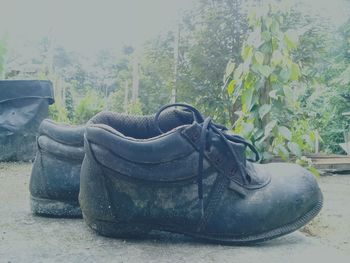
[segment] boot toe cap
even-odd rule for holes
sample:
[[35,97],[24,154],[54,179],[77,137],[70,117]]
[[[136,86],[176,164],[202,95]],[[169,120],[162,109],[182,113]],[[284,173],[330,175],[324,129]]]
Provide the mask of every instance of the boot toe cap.
[[259,189],[249,190],[247,196],[243,198],[229,191],[224,196],[221,205],[213,219],[208,226],[211,232],[215,232],[236,237],[254,237],[251,239],[269,239],[269,235],[274,236],[282,235],[293,231],[303,226],[315,216],[319,212],[322,205],[322,195],[314,175],[307,170],[295,164],[284,164],[275,163],[271,164],[257,165],[270,175],[271,179],[269,184]]

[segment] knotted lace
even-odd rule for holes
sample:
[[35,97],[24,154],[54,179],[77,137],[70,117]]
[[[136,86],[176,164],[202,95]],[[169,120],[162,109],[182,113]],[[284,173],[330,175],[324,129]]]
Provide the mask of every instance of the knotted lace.
[[163,133],[159,125],[159,117],[162,112],[166,109],[179,106],[190,112],[192,112],[194,121],[201,125],[201,130],[199,144],[199,149],[198,168],[197,177],[198,193],[199,201],[201,212],[202,218],[204,215],[203,188],[203,172],[204,156],[205,148],[207,144],[207,133],[211,130],[216,133],[229,150],[230,153],[235,161],[236,164],[239,171],[239,174],[245,184],[249,183],[247,179],[247,174],[245,171],[245,163],[242,163],[238,157],[240,155],[236,151],[231,142],[242,144],[247,147],[253,152],[255,156],[255,160],[249,159],[247,160],[251,161],[256,162],[260,160],[259,154],[255,146],[250,143],[242,137],[237,135],[234,135],[226,133],[228,129],[224,126],[214,123],[210,117],[204,118],[200,112],[197,109],[190,105],[181,103],[176,103],[162,106],[155,116],[155,124],[160,133]]

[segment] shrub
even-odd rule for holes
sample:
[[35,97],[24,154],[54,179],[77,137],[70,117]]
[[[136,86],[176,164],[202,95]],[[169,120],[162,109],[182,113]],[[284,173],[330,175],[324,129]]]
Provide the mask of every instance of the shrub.
[[75,110],[74,117],[74,123],[77,124],[84,124],[92,117],[104,109],[104,102],[95,91],[89,91],[81,101],[80,101]]

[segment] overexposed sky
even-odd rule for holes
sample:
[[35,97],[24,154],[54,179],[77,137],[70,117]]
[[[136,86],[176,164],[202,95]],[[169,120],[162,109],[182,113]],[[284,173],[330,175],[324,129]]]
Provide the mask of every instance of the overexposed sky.
[[[93,53],[100,49],[111,48],[118,51],[126,44],[132,44],[136,46],[160,33],[172,28],[176,23],[177,18],[181,15],[181,10],[190,8],[196,0],[0,0],[0,37],[7,32],[8,36],[8,43],[11,48],[19,48],[28,42],[34,42],[49,34],[54,37],[57,45],[61,45],[70,50],[77,51],[86,55]],[[335,24],[340,24],[350,17],[349,11],[350,1],[346,0],[291,0],[301,2],[305,7],[305,13],[312,13],[328,19]]]
[[86,53],[93,52],[99,49],[108,48],[120,49],[125,44],[132,44],[136,46],[160,32],[172,27],[175,23],[182,9],[186,9],[191,6],[192,0],[29,0],[0,0],[0,36],[7,32],[10,45],[19,45],[26,41],[33,41],[38,40],[44,36],[49,34],[53,35],[57,43],[69,49]]

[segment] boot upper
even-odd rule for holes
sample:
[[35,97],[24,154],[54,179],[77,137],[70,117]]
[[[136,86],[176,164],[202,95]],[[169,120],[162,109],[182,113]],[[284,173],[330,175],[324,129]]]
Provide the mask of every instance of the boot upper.
[[73,126],[52,121],[46,119],[40,124],[39,133],[37,140],[37,151],[32,170],[29,187],[32,196],[45,199],[63,201],[78,202],[78,198],[80,182],[80,170],[82,161],[84,157],[84,126]]
[[[90,154],[85,156],[85,161],[100,171],[95,180],[103,180],[105,185],[104,189],[110,203],[109,212],[113,218],[125,222],[146,222],[150,224],[180,229],[185,232],[207,233],[218,236],[240,237],[250,235],[256,235],[292,224],[301,218],[320,202],[321,193],[312,174],[298,165],[280,164],[259,165],[251,162],[245,157],[246,148],[252,146],[240,137],[231,134],[218,125],[213,124],[210,120],[200,120],[196,113],[189,116],[188,112],[178,113],[176,118],[169,121],[164,113],[159,118],[163,118],[162,127],[150,119],[128,119],[127,124],[117,116],[102,113],[87,126],[85,134],[85,148]],[[87,215],[94,212],[86,210]],[[84,199],[81,205],[84,211]],[[89,180],[94,181],[94,174]]]

